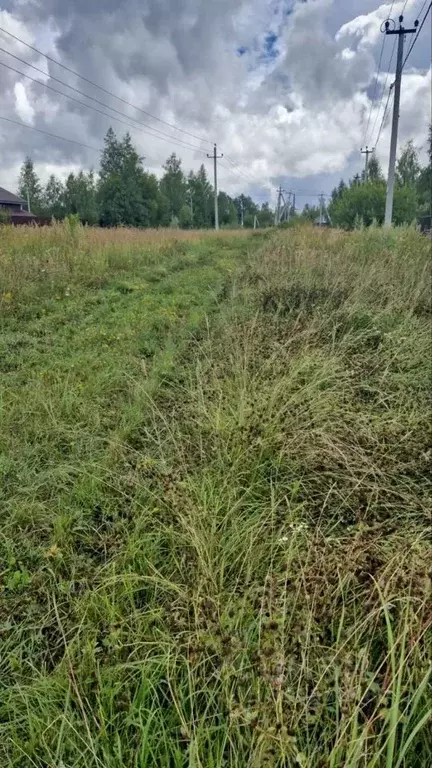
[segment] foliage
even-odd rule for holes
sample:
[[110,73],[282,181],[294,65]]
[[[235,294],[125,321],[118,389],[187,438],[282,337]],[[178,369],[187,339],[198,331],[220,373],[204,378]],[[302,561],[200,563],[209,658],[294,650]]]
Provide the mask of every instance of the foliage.
[[193,224],[195,228],[208,228],[214,225],[214,190],[208,179],[207,173],[203,163],[196,174],[191,171],[188,177],[188,188],[193,209]]
[[187,186],[181,165],[181,161],[174,152],[168,159],[164,166],[164,173],[160,181],[160,190],[168,202],[169,206],[170,218],[174,217],[179,218],[180,211],[186,203],[186,196]]
[[2,225],[9,224],[11,219],[10,212],[7,208],[2,208],[0,205],[0,225]]
[[[384,220],[386,191],[385,183],[377,181],[360,184],[355,183],[345,190],[342,196],[330,203],[329,211],[333,224],[339,227],[350,229],[354,227],[356,221],[360,220],[365,226],[369,226],[374,222],[382,224]],[[396,225],[412,223],[416,219],[417,211],[417,201],[415,191],[408,187],[396,187],[394,196],[393,219]]]
[[58,225],[42,230],[5,228],[0,259],[2,419],[0,466],[1,541],[1,611],[0,764],[13,767],[72,766],[76,768],[278,766],[297,768],[385,766],[399,768],[428,765],[431,749],[430,495],[429,454],[429,243],[413,230],[329,232],[303,227],[273,235],[224,235],[84,229]]
[[42,186],[34,169],[34,165],[31,158],[27,157],[24,162],[20,172],[18,183],[18,194],[21,199],[30,203],[30,211],[35,214],[40,214],[43,210],[43,199]]
[[63,194],[63,212],[69,214],[77,214],[82,223],[93,225],[98,222],[97,190],[93,172],[91,171],[87,174],[81,171],[77,174],[70,173],[67,178]]
[[56,178],[54,174],[50,175],[50,176],[43,192],[43,209],[57,220],[61,220],[65,214],[65,192],[64,187],[60,180]]
[[368,165],[368,181],[373,182],[377,182],[379,181],[384,182],[384,175],[383,173],[377,157],[374,152],[369,160]]
[[412,140],[409,140],[403,149],[396,166],[396,175],[397,183],[401,186],[406,186],[415,187],[418,181],[421,169],[418,157],[418,153]]

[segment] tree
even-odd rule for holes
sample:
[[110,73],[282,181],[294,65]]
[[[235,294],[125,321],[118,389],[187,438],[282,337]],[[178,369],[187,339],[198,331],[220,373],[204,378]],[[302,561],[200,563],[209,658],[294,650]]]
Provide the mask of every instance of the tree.
[[188,186],[191,196],[193,208],[193,219],[195,228],[207,228],[214,224],[213,214],[214,206],[214,202],[213,188],[208,179],[205,167],[202,163],[197,173],[191,171],[188,177]]
[[428,159],[429,161],[425,167],[421,169],[417,181],[417,186],[416,184],[419,206],[419,214],[422,216],[432,215],[432,123],[429,127],[428,146]]
[[343,179],[341,179],[337,187],[334,188],[331,194],[331,198],[333,202],[334,201],[340,197],[343,193],[346,188],[346,185]]
[[320,214],[320,208],[316,206],[311,206],[307,203],[306,203],[299,217],[301,221],[310,222],[314,223]]
[[273,226],[274,222],[274,213],[271,209],[268,202],[262,203],[262,205],[258,215],[259,222],[260,228],[263,228]]
[[97,204],[97,199],[96,186],[93,172],[91,171],[87,174],[81,170],[78,174],[70,173],[66,181],[63,197],[64,208],[65,214],[77,214],[83,224],[93,225],[97,223],[99,218],[99,214]]
[[192,221],[192,212],[190,206],[185,203],[180,210],[179,215],[179,226],[183,229],[189,229],[193,226]]
[[62,219],[65,214],[65,188],[61,181],[52,174],[49,178],[44,190],[43,197],[43,206],[45,214],[53,217],[56,219]]
[[142,159],[133,147],[130,135],[126,134],[123,140],[118,140],[111,127],[107,133],[104,141],[105,145],[102,153],[98,197],[100,222],[102,226],[117,226],[121,224],[138,227],[149,225],[151,212],[144,193],[152,186],[149,178],[144,179],[144,172],[142,166]]
[[242,194],[233,200],[236,207],[238,214],[238,221],[241,222],[242,211],[243,213],[243,221],[245,227],[253,227],[254,219],[255,215],[259,215],[259,209],[258,205],[254,202],[250,196],[246,196]]
[[361,183],[361,178],[360,174],[356,173],[352,179],[350,179],[349,184],[350,187],[355,186],[359,186]]
[[174,152],[168,159],[163,167],[164,173],[160,182],[160,190],[169,202],[171,216],[179,217],[180,211],[183,206],[186,202],[186,196],[187,184],[181,166],[181,161]]
[[28,156],[25,160],[21,168],[18,185],[18,195],[24,200],[30,202],[30,211],[35,214],[39,214],[43,211],[42,188],[39,178],[34,169],[34,165],[32,159]]
[[229,195],[222,191],[218,195],[219,219],[221,226],[230,227],[235,227],[237,223],[237,210],[233,200]]
[[396,177],[397,183],[401,186],[406,186],[415,187],[419,177],[421,169],[419,162],[417,151],[412,140],[409,140],[404,147],[398,160],[396,168]]
[[382,172],[381,167],[375,153],[373,153],[368,163],[368,181],[371,182],[384,181],[384,176]]
[[[376,181],[361,185],[355,184],[345,190],[344,194],[338,199],[330,204],[329,212],[334,224],[347,229],[353,228],[357,221],[361,221],[365,226],[369,226],[373,221],[382,224],[384,220],[386,189],[385,182]],[[393,218],[394,224],[409,224],[416,218],[417,210],[417,201],[415,191],[409,187],[396,187],[394,197]]]

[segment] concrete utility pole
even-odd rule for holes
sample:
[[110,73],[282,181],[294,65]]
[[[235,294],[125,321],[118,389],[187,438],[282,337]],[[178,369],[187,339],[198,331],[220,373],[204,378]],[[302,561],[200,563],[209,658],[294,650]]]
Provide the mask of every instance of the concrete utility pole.
[[280,206],[282,195],[282,190],[281,185],[278,190],[278,195],[277,204],[275,212],[275,218],[274,223],[276,227],[280,222]]
[[319,225],[323,227],[323,212],[325,205],[324,197],[325,197],[323,193],[322,192],[319,196],[320,209],[319,220]]
[[30,204],[30,198],[29,187],[27,184],[27,196],[28,212],[31,213]]
[[214,146],[214,150],[213,155],[206,154],[208,158],[213,157],[214,161],[214,186],[215,208],[215,230],[218,231],[219,229],[219,222],[218,199],[218,195],[217,172],[217,160],[223,157],[222,153],[219,157],[217,154],[217,146],[215,142]]
[[374,149],[369,149],[367,145],[366,147],[363,151],[363,149],[360,150],[362,154],[365,154],[365,182],[369,181],[368,180],[368,175],[369,155],[374,153]]
[[256,215],[254,217],[254,222],[253,229],[256,230],[259,225],[259,221]]
[[397,143],[400,102],[401,84],[403,64],[403,57],[404,39],[406,34],[416,33],[419,22],[416,20],[414,28],[407,29],[402,26],[403,20],[402,14],[399,18],[399,29],[390,29],[391,21],[387,19],[385,26],[385,35],[398,35],[398,43],[394,100],[390,150],[385,213],[384,226],[391,226],[392,220],[394,190]]
[[243,198],[241,198],[240,201],[240,206],[241,224],[242,229],[244,226],[244,207]]

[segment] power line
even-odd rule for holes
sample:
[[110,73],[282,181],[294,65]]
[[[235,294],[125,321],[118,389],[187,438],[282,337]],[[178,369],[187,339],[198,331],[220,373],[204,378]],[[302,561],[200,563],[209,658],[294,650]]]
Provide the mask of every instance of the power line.
[[9,118],[0,115],[0,120],[8,122],[21,127],[27,128],[28,130],[32,130],[50,137],[78,145],[91,150],[97,151],[98,153],[101,152],[101,148],[94,147],[75,140],[54,134],[46,131]]
[[386,37],[383,35],[382,43],[377,71],[375,78],[374,86],[368,118],[367,124],[362,145],[366,144],[372,112],[373,106],[375,102],[375,98],[377,90],[378,83],[378,79],[381,71],[381,66],[385,44]]
[[382,132],[382,131],[387,113],[391,96],[393,95],[393,91],[394,83],[390,86],[389,90],[387,100],[383,114],[382,120],[380,126],[375,144],[375,150],[377,146]]
[[[395,38],[389,61],[388,63],[387,70],[382,90],[379,104],[371,134],[371,138],[373,137],[383,101],[391,66],[395,52],[396,48],[397,40],[395,36]],[[379,133],[379,135],[382,127],[382,124]],[[375,140],[375,147],[377,143]]]
[[[206,154],[203,150],[179,138],[170,136],[151,126],[126,115],[118,110],[113,108],[66,83],[58,78],[51,77],[51,79],[92,101],[120,115],[124,118],[137,124],[143,132],[149,132],[143,129],[148,129],[153,132],[148,134],[155,138],[162,137],[166,140],[179,143],[179,145]],[[132,127],[137,127],[127,123],[98,109],[92,105],[81,101],[72,96],[54,88],[47,83],[42,82],[22,72],[17,70],[3,62],[0,62],[1,65],[22,76],[40,85],[81,105],[110,118],[112,120],[116,120]],[[0,50],[13,58],[30,67],[41,74],[47,76],[46,72],[4,49],[0,46]]]
[[[382,90],[379,104],[371,134],[371,139],[373,137],[383,101],[386,89],[391,66],[395,54],[397,42],[396,36],[395,38],[388,65],[386,74]],[[375,142],[375,148],[379,140],[386,115],[386,111],[388,104],[388,100],[383,115],[383,117],[378,134],[378,138]],[[388,16],[389,21],[394,5],[394,0],[393,0]],[[403,16],[408,0],[405,0],[401,13]],[[393,86],[391,86],[389,93],[390,93]],[[386,36],[384,34],[384,41]]]
[[[406,55],[402,65],[402,70],[403,70],[408,59],[413,49],[423,27],[427,17],[432,7],[432,2],[430,2],[422,21],[419,26],[416,34]],[[427,0],[425,1],[419,14],[420,16],[426,4]]]
[[254,179],[246,172],[231,158],[225,154],[225,157],[232,166],[237,170],[238,174],[243,176],[246,180],[250,181],[250,183],[256,183]]
[[126,100],[82,75],[41,51],[0,26],[0,31],[8,35],[34,52],[38,54],[84,81],[125,104],[155,120],[173,129],[183,133],[199,141],[203,141],[207,143],[212,143],[209,139],[205,139],[185,130],[154,115]]

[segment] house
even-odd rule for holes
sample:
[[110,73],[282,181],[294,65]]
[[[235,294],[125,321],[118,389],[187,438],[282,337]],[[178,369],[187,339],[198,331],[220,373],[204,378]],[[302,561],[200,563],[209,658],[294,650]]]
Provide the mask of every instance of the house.
[[0,210],[5,210],[9,213],[11,224],[27,224],[37,221],[37,217],[27,210],[27,203],[14,194],[1,187],[0,188]]

